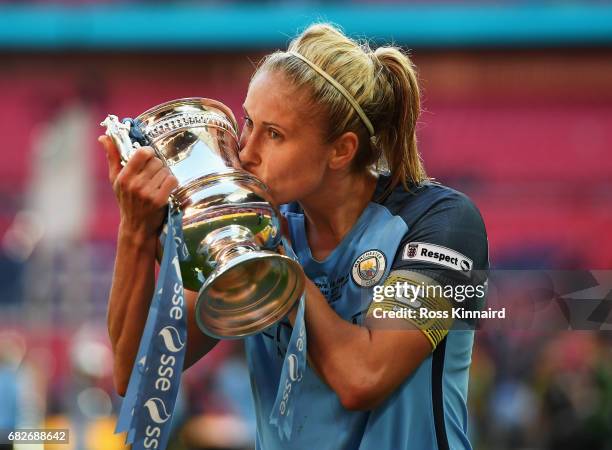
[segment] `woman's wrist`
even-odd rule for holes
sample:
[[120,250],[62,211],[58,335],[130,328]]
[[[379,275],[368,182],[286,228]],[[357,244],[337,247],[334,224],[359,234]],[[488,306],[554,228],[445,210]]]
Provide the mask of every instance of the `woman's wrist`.
[[128,244],[135,247],[145,249],[155,249],[158,237],[158,235],[151,232],[144,227],[140,227],[134,228],[124,223],[120,223],[118,235],[118,244]]

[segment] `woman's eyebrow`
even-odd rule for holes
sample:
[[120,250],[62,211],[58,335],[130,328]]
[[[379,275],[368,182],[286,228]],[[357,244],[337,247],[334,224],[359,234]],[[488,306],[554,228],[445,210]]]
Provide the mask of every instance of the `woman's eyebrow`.
[[272,122],[263,121],[262,124],[266,126],[271,126],[276,127],[282,129],[284,129],[284,127],[276,123]]

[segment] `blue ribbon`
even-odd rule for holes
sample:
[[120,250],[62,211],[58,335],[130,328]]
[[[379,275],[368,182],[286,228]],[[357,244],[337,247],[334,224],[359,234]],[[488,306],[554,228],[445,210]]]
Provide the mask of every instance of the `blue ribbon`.
[[[305,293],[300,298],[295,321],[285,356],[276,397],[269,420],[271,424],[277,427],[280,439],[290,439],[292,430],[295,404],[301,389],[304,372],[306,368],[307,350],[307,338],[304,318],[305,302]],[[283,236],[283,245],[288,256],[298,260],[287,240]]]
[[177,399],[185,354],[187,337],[184,292],[179,262],[188,259],[188,253],[182,237],[182,213],[169,208],[166,226],[166,233],[162,234],[164,250],[159,275],[135,362],[130,378],[126,395],[122,403],[115,432],[127,432],[126,443],[133,444],[133,450],[166,448],[171,429],[171,417]]

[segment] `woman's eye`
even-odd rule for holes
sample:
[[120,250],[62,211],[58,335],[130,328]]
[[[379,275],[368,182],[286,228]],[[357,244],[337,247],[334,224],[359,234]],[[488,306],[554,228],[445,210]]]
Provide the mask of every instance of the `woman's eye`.
[[280,135],[277,131],[273,129],[269,129],[268,132],[270,138],[272,139],[276,139],[280,138]]
[[252,128],[253,124],[252,120],[248,117],[246,116],[242,119],[244,119],[244,123],[246,127],[251,128]]

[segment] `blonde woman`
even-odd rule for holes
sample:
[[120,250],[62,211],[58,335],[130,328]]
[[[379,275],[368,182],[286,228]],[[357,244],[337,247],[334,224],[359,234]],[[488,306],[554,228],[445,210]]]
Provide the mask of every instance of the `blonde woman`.
[[[419,90],[415,69],[408,56],[395,47],[370,48],[351,39],[329,24],[314,24],[294,39],[287,50],[267,56],[253,75],[245,102],[240,158],[243,167],[264,181],[286,217],[292,246],[307,275],[305,317],[308,340],[308,364],[301,378],[301,394],[295,400],[291,442],[283,442],[270,420],[295,311],[277,325],[245,340],[258,426],[257,449],[468,449],[466,400],[473,331],[454,331],[448,313],[453,300],[437,295],[417,295],[409,301],[385,286],[457,286],[465,275],[488,266],[487,236],[479,211],[465,195],[427,179],[417,147],[416,126],[420,111]],[[110,177],[119,200],[121,218],[115,274],[109,304],[109,328],[115,355],[115,380],[119,392],[125,392],[154,285],[154,261],[156,233],[164,217],[165,201],[177,182],[147,148],[139,150],[123,170],[111,141],[103,139],[109,157]],[[196,329],[193,312],[196,293],[185,292],[189,315],[186,368],[206,354],[216,342]],[[387,313],[407,306],[426,315],[399,317]],[[385,165],[389,171],[374,170]]]

